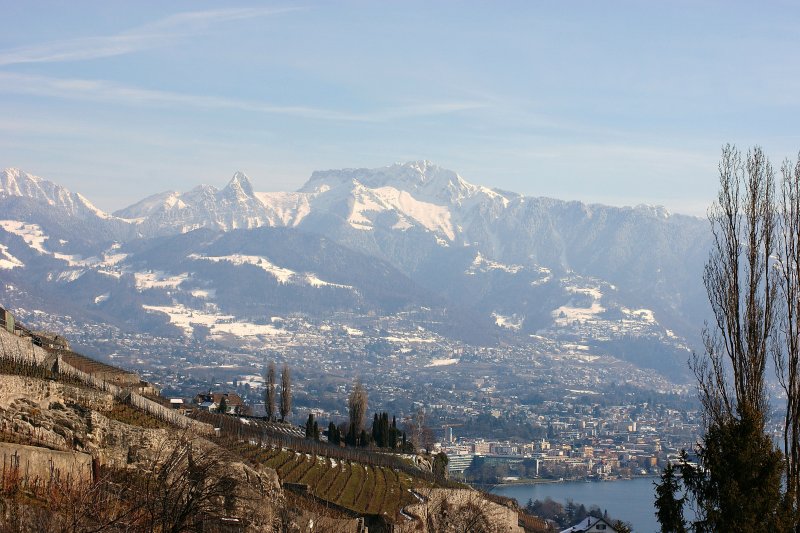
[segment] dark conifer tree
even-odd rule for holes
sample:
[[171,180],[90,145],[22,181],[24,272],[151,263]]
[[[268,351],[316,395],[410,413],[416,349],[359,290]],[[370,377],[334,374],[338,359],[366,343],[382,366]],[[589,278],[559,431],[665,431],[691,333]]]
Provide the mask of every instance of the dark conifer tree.
[[305,428],[305,438],[309,439],[314,438],[314,428],[315,422],[313,413],[309,413]]
[[397,448],[398,433],[396,421],[396,417],[393,416],[391,428],[389,432],[389,440],[388,444],[389,448],[393,449]]
[[376,446],[380,447],[380,425],[379,420],[378,413],[375,413],[374,416],[371,433],[372,435],[372,439],[375,443]]
[[656,483],[656,517],[661,526],[661,533],[686,533],[686,528],[683,511],[686,496],[679,496],[681,489],[676,470],[670,462],[664,470],[661,476],[661,483]]

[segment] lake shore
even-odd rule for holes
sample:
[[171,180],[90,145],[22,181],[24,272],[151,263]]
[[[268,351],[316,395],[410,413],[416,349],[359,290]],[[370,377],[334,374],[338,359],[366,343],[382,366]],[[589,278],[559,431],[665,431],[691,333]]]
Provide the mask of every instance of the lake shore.
[[653,533],[660,530],[655,517],[655,489],[653,482],[659,479],[655,476],[638,476],[634,478],[616,479],[605,482],[586,482],[582,480],[550,480],[546,483],[506,483],[489,489],[492,493],[516,499],[520,506],[525,506],[528,501],[551,499],[563,505],[569,500],[584,505],[588,508],[593,505],[598,506],[603,512],[607,511],[611,517],[632,523],[635,533]]
[[567,483],[600,483],[622,481],[629,481],[635,479],[659,479],[659,475],[654,474],[648,475],[637,475],[629,477],[594,479],[561,479],[523,478],[491,484],[482,484],[482,486],[503,487],[507,486],[522,485],[548,484]]

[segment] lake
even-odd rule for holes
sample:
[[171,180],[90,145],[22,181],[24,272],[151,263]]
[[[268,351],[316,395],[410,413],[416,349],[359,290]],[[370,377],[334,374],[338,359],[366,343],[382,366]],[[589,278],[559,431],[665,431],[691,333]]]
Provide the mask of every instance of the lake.
[[591,482],[568,481],[556,483],[522,484],[498,486],[492,490],[493,493],[514,498],[524,507],[529,500],[544,500],[548,497],[557,502],[564,504],[570,498],[577,504],[584,504],[587,509],[592,505],[596,505],[602,510],[607,510],[611,517],[632,523],[635,533],[653,533],[659,531],[659,525],[656,519],[654,506],[655,496],[653,483],[658,478],[638,478],[630,480]]

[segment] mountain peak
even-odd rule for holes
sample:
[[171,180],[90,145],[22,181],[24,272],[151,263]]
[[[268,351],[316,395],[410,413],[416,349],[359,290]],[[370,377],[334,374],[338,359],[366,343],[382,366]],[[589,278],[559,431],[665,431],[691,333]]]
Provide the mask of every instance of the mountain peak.
[[42,179],[27,173],[18,168],[10,167],[5,169],[0,176],[0,194],[4,194],[10,196],[20,196],[37,197],[35,189],[37,189]]
[[226,189],[233,191],[241,191],[245,196],[252,197],[253,195],[253,189],[252,184],[248,176],[244,173],[240,171],[236,171],[226,187]]
[[51,206],[63,209],[71,215],[82,216],[97,216],[103,218],[108,218],[107,214],[94,206],[88,199],[57,184],[16,168],[6,168],[0,175],[0,196],[29,198],[36,201],[45,203]]

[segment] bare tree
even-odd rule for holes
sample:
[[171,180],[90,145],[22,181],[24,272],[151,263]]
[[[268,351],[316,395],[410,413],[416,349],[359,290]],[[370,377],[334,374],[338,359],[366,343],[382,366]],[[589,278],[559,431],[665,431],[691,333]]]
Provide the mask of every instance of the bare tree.
[[[691,527],[699,531],[766,530],[785,530],[781,488],[782,455],[765,431],[768,406],[765,377],[766,364],[777,345],[777,289],[780,282],[775,263],[778,250],[776,235],[775,175],[768,159],[760,148],[753,148],[744,158],[736,148],[728,145],[723,150],[719,168],[720,188],[717,199],[709,210],[712,234],[712,247],[703,278],[714,320],[703,329],[704,357],[694,355],[692,367],[697,379],[705,426],[702,442],[698,444],[699,468],[688,462],[685,453],[680,464],[681,481],[691,498],[697,516]],[[665,497],[655,503],[661,512]]]
[[353,384],[353,387],[348,399],[349,425],[348,435],[350,435],[351,444],[355,444],[355,441],[359,436],[364,427],[365,419],[368,407],[368,397],[367,393],[359,379],[356,379]]
[[99,477],[88,483],[78,478],[60,477],[41,487],[43,494],[29,493],[18,488],[11,493],[7,478],[0,491],[5,501],[7,518],[0,520],[0,532],[35,531],[42,533],[120,531],[136,533],[203,531],[216,531],[224,518],[233,515],[252,525],[263,525],[271,520],[274,508],[263,501],[263,494],[256,489],[242,485],[233,477],[232,458],[228,453],[200,439],[194,439],[187,433],[162,441],[142,469],[101,469]]
[[785,458],[785,481],[787,505],[791,506],[795,512],[800,511],[800,155],[796,162],[784,161],[781,170],[781,202],[780,206],[779,257],[783,320],[781,326],[781,347],[776,352],[776,364],[779,382],[786,395],[786,404],[784,423],[783,446]]
[[281,379],[281,387],[280,410],[281,421],[284,421],[291,411],[292,398],[291,395],[291,377],[288,365],[285,363],[282,370]]
[[274,361],[270,361],[265,377],[265,387],[264,400],[267,419],[269,421],[273,421],[275,417],[276,411],[276,369]]
[[[755,422],[763,426],[767,405],[765,390],[765,369],[775,331],[775,305],[777,280],[769,261],[776,251],[775,241],[776,218],[774,207],[774,174],[770,163],[760,148],[752,150],[744,161],[736,148],[729,145],[724,148],[719,168],[720,188],[717,200],[708,211],[714,243],[703,277],[714,318],[713,326],[706,325],[703,331],[706,359],[695,358],[693,368],[699,380],[700,398],[710,423],[722,423],[736,417],[753,417]],[[729,380],[728,367],[733,375]]]
[[217,453],[212,456],[194,447],[190,437],[184,436],[173,442],[168,441],[161,451],[161,456],[155,460],[153,470],[145,475],[139,489],[139,494],[145,511],[146,521],[157,531],[178,531],[194,530],[209,522],[223,518],[226,509],[231,509],[236,491],[236,481],[229,477],[230,459]]
[[424,494],[429,498],[423,511],[425,527],[431,533],[459,532],[470,533],[489,533],[507,530],[507,525],[503,521],[503,516],[499,506],[494,505],[475,491],[454,491],[449,493],[439,490],[434,490]]
[[426,423],[426,415],[424,409],[420,408],[411,419],[407,422],[406,427],[407,432],[414,445],[417,449],[423,448],[428,454],[437,440],[432,429]]

